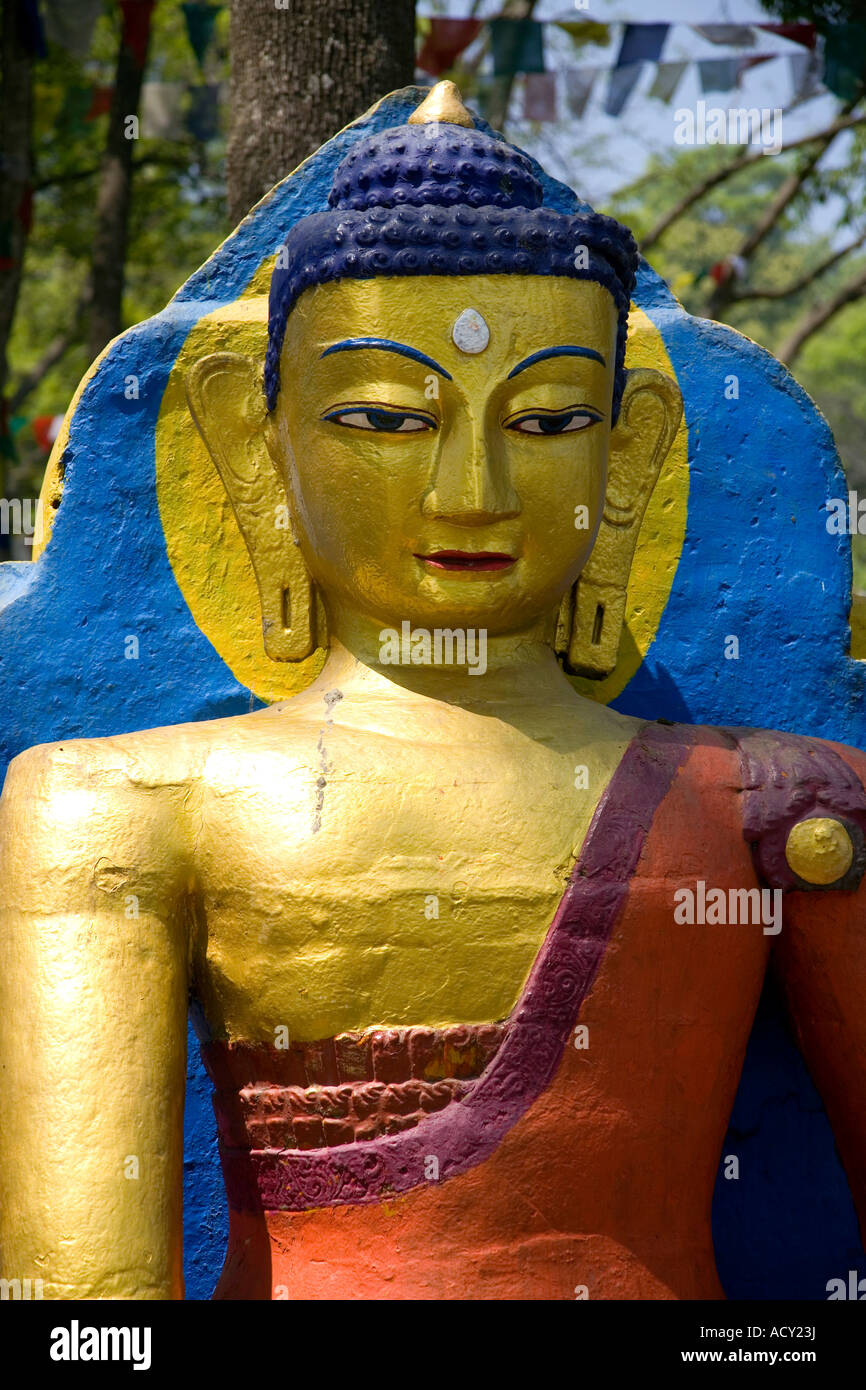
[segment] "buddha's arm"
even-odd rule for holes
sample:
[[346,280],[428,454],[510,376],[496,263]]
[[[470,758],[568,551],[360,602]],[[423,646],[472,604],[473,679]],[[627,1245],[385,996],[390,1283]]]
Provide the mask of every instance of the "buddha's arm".
[[775,951],[799,1045],[823,1099],[845,1167],[863,1233],[866,1239],[866,882],[856,892],[794,893],[785,898],[783,926]]
[[43,1279],[43,1297],[177,1299],[181,1296],[182,1144],[188,956],[185,925],[176,905],[183,900],[183,855],[178,846],[177,813],[183,789],[160,787],[109,740],[36,747],[10,764],[0,806],[0,1252],[5,1279]]

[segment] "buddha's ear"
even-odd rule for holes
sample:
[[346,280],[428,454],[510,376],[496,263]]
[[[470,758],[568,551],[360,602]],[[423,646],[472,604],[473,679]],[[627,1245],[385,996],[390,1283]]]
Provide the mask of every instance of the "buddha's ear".
[[643,517],[664,460],[670,450],[682,416],[682,396],[674,379],[656,370],[640,368],[627,372],[618,422],[611,434],[608,478],[603,517],[593,551],[572,592],[566,596],[560,618],[561,649],[567,669],[577,674],[601,680],[616,666],[625,609],[628,578]]
[[292,533],[286,494],[273,465],[266,446],[267,415],[259,367],[254,359],[237,353],[217,353],[199,359],[184,377],[189,410],[224,484],[249,553],[259,589],[265,650],[273,660],[301,661],[316,648],[317,605],[310,576]]

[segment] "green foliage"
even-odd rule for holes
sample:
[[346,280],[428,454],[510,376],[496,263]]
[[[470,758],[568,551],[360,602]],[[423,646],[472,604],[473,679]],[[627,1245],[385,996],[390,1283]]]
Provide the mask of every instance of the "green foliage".
[[[691,314],[706,314],[713,283],[707,270],[735,249],[802,155],[795,153],[762,159],[718,186],[672,226],[647,254]],[[860,131],[850,139],[849,154],[842,165],[811,182],[791,205],[755,255],[743,288],[785,289],[866,229],[866,181],[863,176],[864,137]],[[866,301],[861,299],[843,310],[807,343],[792,370],[830,422],[850,485],[866,491],[866,397],[862,389],[863,344],[866,339]],[[682,196],[731,158],[731,150],[706,147],[655,157],[643,178],[620,195],[610,210],[634,229],[639,240]],[[775,353],[812,305],[825,301],[862,266],[866,253],[854,252],[803,290],[777,298],[748,300],[732,305],[725,318],[733,327]],[[816,231],[813,216],[816,203],[823,201],[839,219],[824,218],[826,230]]]
[[812,22],[819,31],[826,33],[833,24],[862,21],[864,17],[864,7],[863,0],[761,0],[762,8],[782,22]]
[[[13,393],[21,376],[41,361],[49,345],[74,329],[77,305],[88,282],[100,161],[105,141],[107,114],[87,121],[88,88],[112,85],[119,35],[119,9],[112,4],[98,21],[88,57],[80,62],[52,45],[47,58],[36,65],[34,150],[37,174],[33,224],[27,247],[19,306],[10,345]],[[123,318],[130,325],[159,311],[230,230],[226,218],[223,138],[201,147],[186,132],[177,140],[150,139],[144,128],[136,145]],[[215,40],[202,75],[188,41],[180,3],[164,0],[155,7],[146,81],[195,83],[225,81],[228,72],[227,9],[218,18]],[[73,344],[46,374],[19,409],[26,418],[63,412],[89,364],[82,318]],[[37,478],[46,460],[26,428],[16,434],[25,479]]]

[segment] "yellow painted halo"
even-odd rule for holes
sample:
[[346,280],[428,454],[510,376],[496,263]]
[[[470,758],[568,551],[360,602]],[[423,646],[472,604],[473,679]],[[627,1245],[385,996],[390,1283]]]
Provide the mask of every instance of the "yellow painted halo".
[[[239,298],[203,317],[188,335],[169,376],[156,427],[155,444],[157,498],[169,561],[180,589],[196,623],[240,683],[266,704],[287,698],[309,685],[322,668],[325,653],[320,650],[301,663],[274,662],[264,654],[258,592],[248,553],[226,493],[188,411],[184,389],[184,375],[198,358],[219,351],[243,351],[264,361],[267,338],[267,291],[274,260],[268,257]],[[688,492],[687,429],[682,423],[648,505],[637,545],[629,584],[626,615],[617,668],[603,682],[573,678],[576,689],[605,704],[619,694],[637,670],[655,636],[671,590],[685,534]],[[660,334],[643,311],[633,305],[630,316],[627,367],[651,367],[675,376]]]

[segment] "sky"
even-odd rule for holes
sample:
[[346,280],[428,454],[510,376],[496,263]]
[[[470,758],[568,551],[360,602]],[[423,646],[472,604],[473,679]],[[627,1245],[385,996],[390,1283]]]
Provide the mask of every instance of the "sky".
[[[839,103],[829,94],[818,96],[789,112],[793,89],[786,55],[744,74],[738,92],[703,94],[696,66],[688,67],[670,105],[648,96],[656,68],[648,62],[623,113],[616,119],[603,112],[607,75],[597,79],[588,107],[580,121],[568,116],[560,94],[560,120],[554,125],[533,128],[520,117],[521,94],[516,90],[507,135],[535,155],[551,174],[565,180],[595,207],[603,209],[614,193],[641,176],[652,153],[674,149],[675,112],[705,99],[708,106],[782,108],[784,142],[823,128],[833,118]],[[561,19],[594,20],[598,22],[671,23],[661,61],[726,57],[738,53],[778,52],[784,55],[807,52],[803,47],[772,34],[763,35],[752,50],[734,50],[710,43],[687,26],[697,23],[757,23],[774,21],[756,0],[641,0],[589,0],[589,8],[577,10],[565,0],[540,0],[533,16],[540,20]],[[613,66],[622,31],[615,30],[610,45],[576,50],[563,30],[546,30],[547,65],[554,71],[581,65]],[[470,0],[419,0],[419,14],[469,15]],[[815,210],[815,230],[831,228],[837,219],[830,207]],[[490,18],[501,12],[501,0],[483,0],[476,14]]]

